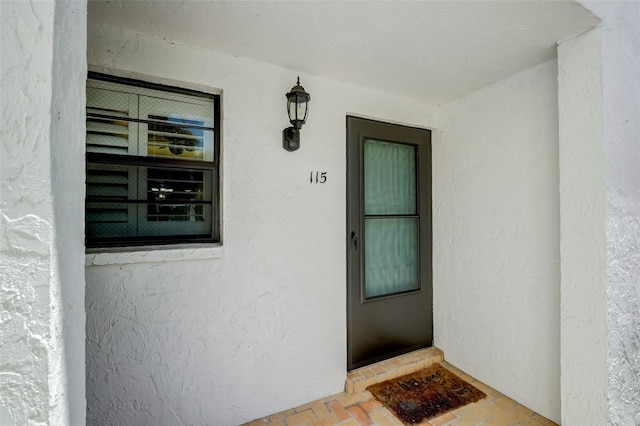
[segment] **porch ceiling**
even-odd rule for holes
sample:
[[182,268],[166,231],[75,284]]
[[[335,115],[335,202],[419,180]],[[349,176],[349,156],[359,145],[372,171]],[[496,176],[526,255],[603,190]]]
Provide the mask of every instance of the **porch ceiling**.
[[520,1],[307,1],[158,1],[90,0],[89,5],[89,25],[106,24],[216,50],[405,96],[433,105],[441,104],[531,66],[556,57],[555,42],[598,25],[598,19],[572,0]]

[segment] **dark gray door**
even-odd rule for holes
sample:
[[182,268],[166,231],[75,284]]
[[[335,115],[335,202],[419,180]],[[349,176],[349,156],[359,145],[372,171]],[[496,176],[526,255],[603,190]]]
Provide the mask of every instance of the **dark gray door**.
[[347,117],[347,171],[348,335],[348,370],[432,345],[431,153],[430,131],[351,117]]

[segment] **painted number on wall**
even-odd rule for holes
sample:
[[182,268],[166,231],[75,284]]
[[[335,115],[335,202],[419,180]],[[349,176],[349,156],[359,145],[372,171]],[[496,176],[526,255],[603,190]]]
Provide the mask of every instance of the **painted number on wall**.
[[322,184],[326,183],[327,179],[327,172],[311,171],[310,176],[310,183],[313,184]]

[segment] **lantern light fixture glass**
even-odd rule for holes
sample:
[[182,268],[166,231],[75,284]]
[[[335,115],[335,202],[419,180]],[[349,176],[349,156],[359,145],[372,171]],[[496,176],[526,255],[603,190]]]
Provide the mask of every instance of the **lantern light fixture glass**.
[[300,80],[298,76],[297,83],[286,96],[287,100],[287,110],[290,122],[293,125],[283,130],[283,148],[288,151],[296,151],[300,146],[300,130],[303,124],[305,124],[308,114],[308,104],[310,100],[310,96],[300,84]]

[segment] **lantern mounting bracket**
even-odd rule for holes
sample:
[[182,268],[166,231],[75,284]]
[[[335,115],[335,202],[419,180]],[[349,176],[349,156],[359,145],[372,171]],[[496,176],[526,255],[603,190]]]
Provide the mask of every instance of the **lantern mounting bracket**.
[[283,148],[290,152],[297,150],[300,146],[300,131],[293,127],[289,127],[283,130]]

